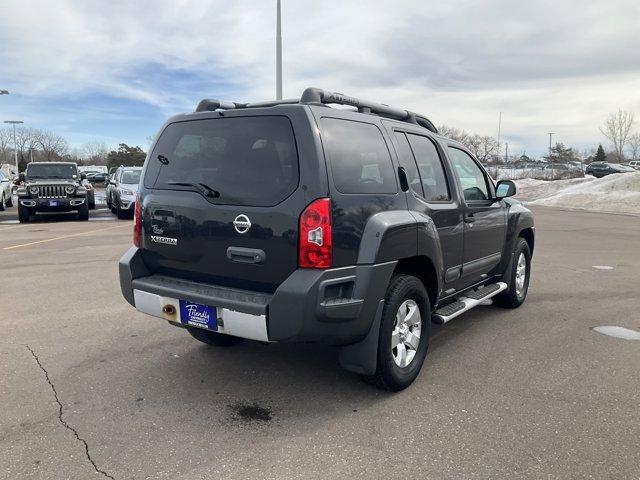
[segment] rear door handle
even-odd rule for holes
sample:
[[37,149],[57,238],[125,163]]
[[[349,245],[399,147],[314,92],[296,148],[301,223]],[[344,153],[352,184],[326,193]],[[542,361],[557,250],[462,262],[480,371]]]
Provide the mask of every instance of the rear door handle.
[[475,218],[473,213],[472,213],[465,215],[464,220],[465,223],[471,223],[475,222]]
[[258,264],[264,264],[266,260],[266,254],[263,250],[240,247],[234,247],[232,246],[227,248],[226,254],[228,259],[235,262],[239,263]]

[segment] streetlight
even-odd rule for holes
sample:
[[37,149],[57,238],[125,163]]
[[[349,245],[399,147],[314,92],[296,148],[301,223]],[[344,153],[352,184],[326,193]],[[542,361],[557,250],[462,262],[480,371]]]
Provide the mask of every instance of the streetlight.
[[282,48],[281,25],[281,0],[277,0],[277,10],[276,33],[276,100],[282,100]]
[[552,136],[556,133],[554,132],[550,132],[548,133],[549,137],[549,160],[551,160],[552,148]]
[[16,130],[16,126],[17,124],[21,124],[25,123],[23,121],[13,120],[5,120],[4,123],[13,125],[14,148],[14,154],[16,170],[16,174],[19,174],[19,168],[17,150]]

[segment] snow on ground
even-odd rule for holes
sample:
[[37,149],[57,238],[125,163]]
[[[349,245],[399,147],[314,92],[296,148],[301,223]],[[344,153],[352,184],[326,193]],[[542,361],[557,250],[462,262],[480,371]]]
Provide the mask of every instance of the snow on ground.
[[564,180],[551,181],[531,179],[516,180],[518,192],[516,198],[533,205],[539,205],[581,209],[604,212],[640,214],[640,172],[634,173],[613,174],[599,179],[589,176]]

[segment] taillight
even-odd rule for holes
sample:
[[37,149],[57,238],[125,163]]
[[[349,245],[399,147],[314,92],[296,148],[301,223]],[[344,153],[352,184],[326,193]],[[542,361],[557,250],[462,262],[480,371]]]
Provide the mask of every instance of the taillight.
[[316,200],[312,203],[302,212],[299,222],[299,248],[298,263],[299,267],[308,268],[329,268],[332,264],[332,244],[331,213],[330,198],[322,198]]
[[136,247],[140,247],[141,243],[142,231],[142,211],[140,194],[138,193],[136,197],[134,209],[134,224],[133,239],[133,243]]

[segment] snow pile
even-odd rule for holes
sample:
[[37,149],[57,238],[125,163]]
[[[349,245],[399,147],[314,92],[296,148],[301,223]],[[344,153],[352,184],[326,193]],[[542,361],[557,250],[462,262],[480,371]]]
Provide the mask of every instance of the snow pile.
[[553,206],[605,212],[626,213],[640,214],[640,172],[634,173],[613,174],[599,179],[589,176],[578,178],[552,181],[525,179],[516,181],[518,192],[517,198],[533,205]]

